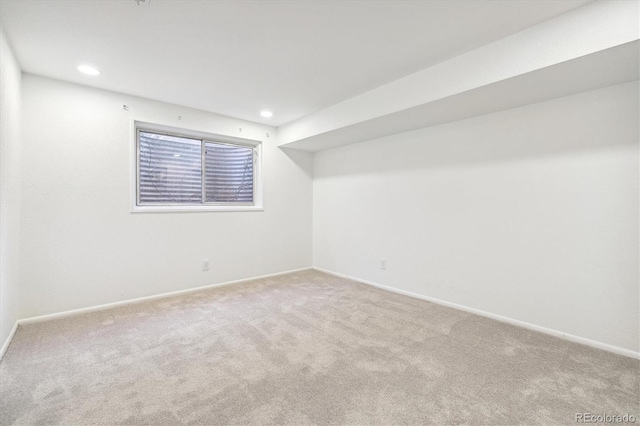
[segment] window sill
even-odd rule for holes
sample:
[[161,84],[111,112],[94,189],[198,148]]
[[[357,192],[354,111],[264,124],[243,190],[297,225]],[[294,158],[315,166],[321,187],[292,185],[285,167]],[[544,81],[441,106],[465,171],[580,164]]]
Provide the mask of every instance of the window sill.
[[207,205],[209,206],[133,206],[130,213],[186,213],[209,212],[249,212],[264,211],[263,206],[213,206]]

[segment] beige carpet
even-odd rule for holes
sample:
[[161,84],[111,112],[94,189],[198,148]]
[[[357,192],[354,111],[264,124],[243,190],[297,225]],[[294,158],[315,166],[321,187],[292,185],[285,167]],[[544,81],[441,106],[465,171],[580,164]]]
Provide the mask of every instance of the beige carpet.
[[53,424],[76,425],[101,424],[374,424],[547,424],[575,424],[575,413],[639,415],[639,361],[634,360],[444,307],[317,272],[307,271],[94,313],[20,327],[0,365],[0,424]]

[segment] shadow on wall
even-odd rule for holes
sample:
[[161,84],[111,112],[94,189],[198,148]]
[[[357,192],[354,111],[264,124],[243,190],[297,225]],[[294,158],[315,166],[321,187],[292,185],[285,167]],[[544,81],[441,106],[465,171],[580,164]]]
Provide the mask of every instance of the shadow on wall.
[[[640,137],[639,124],[637,118],[639,114],[638,81],[609,87],[446,124],[417,130],[321,152],[316,154],[315,178],[343,175],[375,173],[398,170],[452,167],[465,165],[522,160],[535,157],[563,155],[572,152],[605,148],[622,145],[637,145]],[[325,155],[331,164],[322,163]]]
[[280,150],[296,164],[304,174],[310,178],[314,177],[313,176],[313,154],[308,152],[289,148],[280,147]]

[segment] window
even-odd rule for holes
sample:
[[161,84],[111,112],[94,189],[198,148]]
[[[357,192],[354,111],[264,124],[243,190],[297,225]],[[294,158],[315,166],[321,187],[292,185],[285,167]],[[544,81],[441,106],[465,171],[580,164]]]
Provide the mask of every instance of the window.
[[246,210],[260,209],[259,155],[260,142],[236,138],[212,135],[145,123],[135,122],[136,188],[134,211]]

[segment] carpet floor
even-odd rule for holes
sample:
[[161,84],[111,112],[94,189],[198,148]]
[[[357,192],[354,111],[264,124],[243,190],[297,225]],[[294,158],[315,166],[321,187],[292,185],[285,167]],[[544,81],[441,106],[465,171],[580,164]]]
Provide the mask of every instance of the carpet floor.
[[131,425],[228,424],[349,424],[358,425],[435,424],[507,425],[526,424],[576,424],[576,413],[634,415],[640,423],[640,362],[503,323],[315,271],[306,271],[19,327],[0,365],[0,424]]

